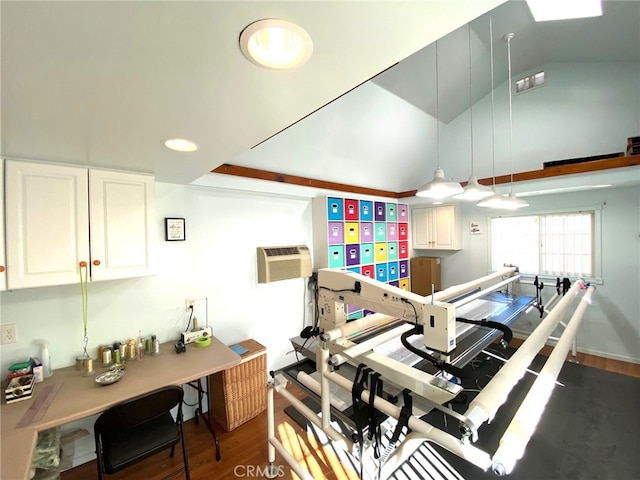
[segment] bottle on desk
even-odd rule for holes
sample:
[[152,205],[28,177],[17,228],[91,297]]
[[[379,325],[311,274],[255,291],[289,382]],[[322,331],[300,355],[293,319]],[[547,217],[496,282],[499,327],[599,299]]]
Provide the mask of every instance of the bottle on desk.
[[139,339],[137,349],[137,359],[138,361],[142,360],[143,357],[145,353],[145,338],[140,336]]
[[46,378],[52,376],[52,372],[50,356],[49,349],[49,342],[45,341],[41,341],[40,344],[41,348],[40,359],[42,364],[43,370],[43,377]]
[[133,360],[137,358],[137,345],[135,339],[131,339],[127,341],[127,345],[126,358],[130,360]]

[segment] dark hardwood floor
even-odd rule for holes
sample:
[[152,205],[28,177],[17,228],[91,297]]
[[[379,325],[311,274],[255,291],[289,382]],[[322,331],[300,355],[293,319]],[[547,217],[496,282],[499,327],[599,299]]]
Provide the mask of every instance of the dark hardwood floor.
[[[267,417],[265,411],[258,416],[230,432],[226,432],[219,426],[214,424],[220,440],[222,458],[220,462],[215,461],[215,447],[211,436],[204,424],[196,425],[193,419],[185,423],[191,480],[249,478],[265,478],[262,474],[267,463]],[[276,433],[286,447],[299,461],[304,463],[315,479],[341,480],[346,479],[358,479],[356,473],[341,465],[334,453],[318,444],[313,436],[309,437],[306,430],[301,427],[284,412],[287,403],[280,395],[275,395],[276,418],[275,416]],[[104,477],[108,479],[133,479],[156,480],[168,478],[184,478],[184,472],[180,470],[182,466],[181,452],[178,448],[173,459],[169,458],[168,452],[159,454],[118,474]],[[576,360],[580,363],[592,367],[640,378],[640,365],[623,362],[579,353]],[[97,479],[95,460],[62,473],[61,480],[88,480]],[[282,475],[275,478],[288,479],[298,478],[277,454],[276,465],[282,465]],[[302,398],[303,393],[290,384],[290,389]],[[546,347],[541,353],[548,354],[550,349]]]

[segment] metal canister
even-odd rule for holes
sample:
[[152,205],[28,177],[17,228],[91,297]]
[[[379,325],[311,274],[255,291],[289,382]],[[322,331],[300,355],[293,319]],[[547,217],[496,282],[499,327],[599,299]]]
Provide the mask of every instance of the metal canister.
[[152,337],[145,339],[145,354],[149,355],[150,354],[153,352],[153,342]]
[[105,348],[102,354],[102,361],[103,365],[110,365],[112,362],[112,353],[110,348],[106,347]]
[[136,342],[134,339],[130,339],[127,343],[127,353],[126,358],[130,360],[133,360],[137,358],[137,347]]
[[120,352],[120,356],[123,362],[127,357],[127,345],[126,343],[122,343],[119,348]]
[[90,358],[86,358],[83,363],[83,376],[88,376],[92,374],[93,374],[93,360]]
[[99,345],[97,351],[97,360],[100,361],[102,360],[104,351],[107,346],[105,345]]
[[153,354],[156,355],[160,354],[160,343],[156,336],[154,335],[152,336],[153,344]]
[[79,371],[82,371],[84,367],[84,364],[85,360],[87,357],[83,355],[83,356],[76,357],[75,362],[75,369]]

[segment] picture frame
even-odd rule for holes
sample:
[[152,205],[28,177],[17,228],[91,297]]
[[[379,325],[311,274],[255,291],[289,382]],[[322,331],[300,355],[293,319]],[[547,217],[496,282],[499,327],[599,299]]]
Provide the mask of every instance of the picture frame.
[[184,218],[165,218],[165,241],[186,241],[186,223]]

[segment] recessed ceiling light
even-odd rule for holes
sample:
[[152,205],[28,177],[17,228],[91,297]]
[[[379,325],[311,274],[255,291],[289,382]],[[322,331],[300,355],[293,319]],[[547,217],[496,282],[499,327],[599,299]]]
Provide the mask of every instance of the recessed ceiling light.
[[311,56],[313,49],[313,44],[310,36],[304,29],[293,23],[284,20],[274,19],[264,19],[251,24],[244,29],[240,36],[240,47],[244,56],[254,64],[271,69],[284,69],[297,67],[305,63]]
[[164,142],[164,145],[168,148],[176,151],[185,152],[192,152],[198,150],[199,146],[194,142],[186,139],[178,138],[172,138],[174,139],[169,139]]
[[581,18],[596,17],[602,15],[602,9],[601,0],[526,0],[534,18],[537,22]]

